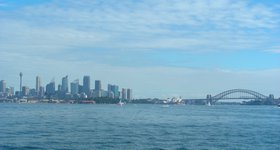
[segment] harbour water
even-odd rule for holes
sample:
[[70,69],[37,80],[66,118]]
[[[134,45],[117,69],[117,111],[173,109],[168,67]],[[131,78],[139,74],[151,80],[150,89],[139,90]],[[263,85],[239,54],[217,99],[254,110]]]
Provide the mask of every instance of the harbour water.
[[125,105],[121,107],[117,105],[82,105],[60,104],[8,104],[2,103],[0,106],[0,150],[19,149],[64,149],[68,150],[81,149],[191,149],[202,149],[219,150],[223,149],[254,150],[280,150],[280,109],[276,106],[242,106],[218,105],[209,107],[205,106],[172,105],[169,107],[162,107],[162,105]]

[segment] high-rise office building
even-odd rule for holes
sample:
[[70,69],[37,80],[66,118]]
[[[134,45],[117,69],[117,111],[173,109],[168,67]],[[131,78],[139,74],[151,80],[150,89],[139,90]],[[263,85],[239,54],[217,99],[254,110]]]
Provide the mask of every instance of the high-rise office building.
[[109,95],[113,95],[110,93],[113,93],[114,97],[115,98],[119,98],[120,94],[119,93],[119,87],[116,85],[114,85],[108,84],[108,89],[107,87],[108,92],[108,96],[111,98],[113,97]]
[[79,80],[78,79],[73,82],[71,82],[71,94],[73,94],[74,95],[79,93]]
[[14,95],[13,92],[14,91],[13,87],[9,87],[8,89],[7,87],[4,95],[9,96],[13,96]]
[[36,89],[29,89],[29,95],[32,96],[38,96],[38,91],[37,93]]
[[127,99],[127,89],[122,88],[122,93],[121,97],[123,100]]
[[62,82],[61,91],[64,93],[68,93],[69,92],[68,83],[68,76],[66,76],[62,78]]
[[101,91],[101,81],[99,80],[95,80],[95,91]]
[[50,83],[46,85],[46,95],[49,96],[56,94],[55,93],[55,82],[54,81],[50,82]]
[[20,75],[20,89],[19,96],[22,96],[22,79],[23,73],[21,71],[19,75]]
[[45,94],[45,90],[43,86],[40,86],[39,91],[39,95],[37,95],[41,98],[43,98]]
[[132,100],[133,96],[132,98],[132,89],[127,89],[127,98],[128,100]]
[[14,87],[10,87],[10,93],[8,93],[12,96],[15,94],[14,89]]
[[5,80],[1,80],[0,83],[0,92],[5,93],[6,91],[6,81]]
[[30,90],[28,86],[23,86],[22,89],[22,95],[25,96],[29,96],[29,94]]
[[90,91],[90,76],[84,76],[83,79],[83,92],[89,97],[91,92]]
[[108,97],[111,98],[115,98],[114,92],[112,91],[108,91]]
[[111,90],[112,92],[112,85],[110,84],[109,83],[107,88],[108,94]]
[[114,98],[119,98],[120,94],[119,93],[119,86],[115,85],[112,86],[112,91],[114,94]]
[[41,79],[38,75],[36,78],[36,89],[37,95],[39,95],[39,91],[41,86]]
[[79,94],[83,93],[83,85],[79,85],[79,93],[78,91]]
[[57,92],[58,90],[59,94],[62,90],[62,87],[60,83],[58,86]]

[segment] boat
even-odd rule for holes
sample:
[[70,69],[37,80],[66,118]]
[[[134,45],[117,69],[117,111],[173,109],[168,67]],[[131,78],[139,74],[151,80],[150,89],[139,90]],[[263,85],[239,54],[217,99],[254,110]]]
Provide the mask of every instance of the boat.
[[117,105],[122,106],[125,104],[125,103],[120,100],[117,104]]
[[208,101],[207,106],[211,106],[211,103],[209,102]]
[[18,103],[28,103],[28,100],[23,98],[24,99],[20,99],[19,98]]

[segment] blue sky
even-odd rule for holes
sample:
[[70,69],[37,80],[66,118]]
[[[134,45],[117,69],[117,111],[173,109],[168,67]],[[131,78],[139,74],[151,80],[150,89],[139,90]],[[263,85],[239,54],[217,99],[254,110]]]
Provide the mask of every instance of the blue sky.
[[159,97],[164,98],[172,96],[195,97],[201,97],[207,94],[213,94],[233,88],[245,88],[258,91],[266,95],[272,93],[280,97],[279,83],[280,65],[280,2],[273,0],[262,1],[244,0],[219,0],[215,1],[207,0],[126,0],[122,1],[116,0],[83,0],[79,1],[71,0],[0,0],[0,67],[4,70],[0,72],[0,79],[7,80],[9,86],[18,86],[18,72],[23,71],[25,79],[24,84],[34,88],[36,75],[42,76],[45,84],[55,77],[57,83],[61,81],[61,77],[69,74],[70,80],[81,79],[84,74],[91,75],[93,79],[101,79],[105,90],[107,83],[118,84],[122,87],[134,89],[135,97]]

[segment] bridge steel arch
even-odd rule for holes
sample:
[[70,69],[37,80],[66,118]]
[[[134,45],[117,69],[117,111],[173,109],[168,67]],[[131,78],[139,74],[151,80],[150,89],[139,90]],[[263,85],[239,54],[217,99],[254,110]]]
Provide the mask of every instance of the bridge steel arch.
[[[232,90],[228,90],[218,94],[212,97],[211,96],[211,101],[215,103],[216,102],[219,100],[224,99],[257,99],[264,100],[268,98],[268,96],[266,96],[257,92],[251,90],[243,89],[230,89]],[[236,97],[232,96],[234,97],[228,97],[233,94],[235,93],[238,93],[243,96]]]

